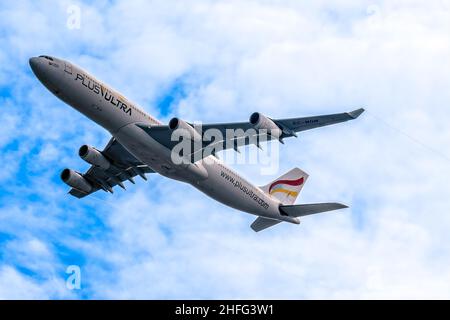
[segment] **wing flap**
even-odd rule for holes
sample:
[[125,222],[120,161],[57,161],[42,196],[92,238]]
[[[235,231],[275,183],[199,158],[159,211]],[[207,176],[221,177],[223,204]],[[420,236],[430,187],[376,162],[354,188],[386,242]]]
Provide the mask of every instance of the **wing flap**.
[[75,197],[80,198],[82,198],[89,194],[74,188],[73,188],[69,191],[69,195],[70,194]]
[[[215,155],[217,152],[230,149],[234,149],[236,150],[240,147],[252,144],[257,145],[261,142],[275,139],[269,135],[263,134],[252,134],[256,130],[246,131],[252,126],[249,124],[239,123],[237,124],[226,124],[204,125],[202,127],[202,135],[203,143],[199,143],[191,142],[191,144],[187,154],[181,155],[193,163],[202,159],[210,155]],[[157,126],[137,125],[151,137],[158,142],[171,150],[181,142],[182,137],[178,137],[177,140],[172,140],[172,130],[167,126]],[[206,139],[204,133],[213,128],[217,134]],[[231,130],[234,134],[230,136],[230,132],[226,130]]]

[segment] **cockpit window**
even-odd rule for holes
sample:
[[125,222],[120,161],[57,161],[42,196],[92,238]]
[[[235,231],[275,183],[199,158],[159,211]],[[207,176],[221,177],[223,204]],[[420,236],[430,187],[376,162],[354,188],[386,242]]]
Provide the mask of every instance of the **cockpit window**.
[[39,56],[41,57],[51,61],[53,61],[55,60],[51,57],[43,55]]

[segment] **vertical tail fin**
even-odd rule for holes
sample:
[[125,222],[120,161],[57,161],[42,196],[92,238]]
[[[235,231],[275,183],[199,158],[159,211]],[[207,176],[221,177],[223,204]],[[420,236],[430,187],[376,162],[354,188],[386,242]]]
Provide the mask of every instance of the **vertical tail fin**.
[[286,205],[290,205],[294,203],[303,186],[308,178],[308,174],[298,168],[294,168],[288,172],[272,182],[264,186],[260,187],[264,192],[270,194],[271,196],[276,198]]

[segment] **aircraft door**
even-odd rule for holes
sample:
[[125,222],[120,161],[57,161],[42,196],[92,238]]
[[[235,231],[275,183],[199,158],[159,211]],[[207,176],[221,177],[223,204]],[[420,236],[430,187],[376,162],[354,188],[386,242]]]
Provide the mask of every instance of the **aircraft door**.
[[64,64],[65,66],[64,71],[69,74],[72,75],[72,65],[70,63],[66,62]]

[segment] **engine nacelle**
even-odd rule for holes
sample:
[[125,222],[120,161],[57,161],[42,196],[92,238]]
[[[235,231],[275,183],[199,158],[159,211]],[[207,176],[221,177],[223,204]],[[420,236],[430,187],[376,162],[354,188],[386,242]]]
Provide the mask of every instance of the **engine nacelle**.
[[254,112],[250,117],[249,121],[256,130],[267,130],[268,133],[272,136],[276,138],[278,138],[282,135],[282,131],[273,121],[262,114],[258,112]]
[[87,193],[89,193],[92,189],[92,187],[90,183],[80,174],[70,169],[64,169],[61,174],[61,178],[63,182],[64,182],[71,187]]
[[169,122],[169,128],[173,131],[177,130],[178,129],[185,130],[186,133],[181,133],[182,136],[186,136],[187,137],[191,140],[195,142],[201,142],[202,138],[201,134],[190,125],[184,121],[178,118],[172,118]]
[[110,168],[111,164],[109,160],[105,158],[101,152],[96,149],[92,147],[87,145],[83,145],[79,150],[79,156],[84,160],[90,164],[101,168],[102,169],[107,170]]

